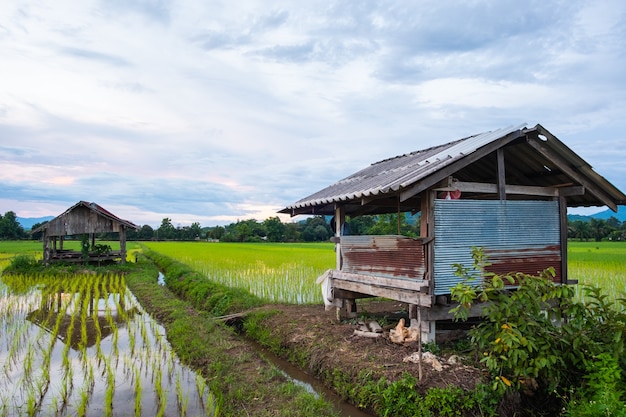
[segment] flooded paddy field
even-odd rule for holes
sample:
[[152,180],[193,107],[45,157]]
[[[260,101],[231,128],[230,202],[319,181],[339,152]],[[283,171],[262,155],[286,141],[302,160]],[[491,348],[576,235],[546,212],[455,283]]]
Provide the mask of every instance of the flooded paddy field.
[[216,413],[213,400],[205,380],[183,365],[172,352],[162,327],[144,311],[127,288],[121,276],[86,273],[56,276],[30,274],[22,275],[0,275],[0,416],[212,416]]

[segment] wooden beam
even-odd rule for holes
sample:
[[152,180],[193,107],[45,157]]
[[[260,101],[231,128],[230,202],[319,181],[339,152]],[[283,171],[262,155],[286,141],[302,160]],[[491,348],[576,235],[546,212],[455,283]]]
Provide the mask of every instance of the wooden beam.
[[418,304],[424,307],[430,307],[432,304],[431,296],[425,293],[397,288],[382,287],[374,284],[334,279],[333,278],[332,283],[333,288],[382,297],[394,300],[411,304]]
[[426,280],[402,278],[393,278],[369,275],[352,273],[343,271],[331,270],[329,277],[336,280],[346,281],[370,284],[378,286],[421,292],[427,292],[430,283]]
[[[617,212],[617,206],[610,197],[595,185],[592,181],[588,180],[585,176],[571,168],[567,162],[562,157],[545,146],[540,140],[527,136],[527,143],[536,150],[551,161],[565,174],[576,181],[597,198],[602,203],[610,208],[615,212]],[[542,134],[546,134],[543,131]]]
[[[454,315],[449,311],[458,305],[458,303],[454,303],[449,305],[434,305],[430,308],[424,309],[423,314],[425,313],[425,317],[423,317],[423,320],[433,321],[442,320],[448,320],[453,319]],[[489,304],[483,303],[479,302],[472,304],[468,313],[468,317],[479,317],[483,316],[483,312],[485,308]]]
[[[568,196],[583,195],[585,191],[585,186],[554,187],[544,187],[532,186],[514,185],[508,184],[505,188],[506,194],[529,195],[551,197]],[[473,193],[496,194],[500,191],[497,184],[469,182],[464,182],[453,180],[449,184],[434,189],[437,191],[451,191],[458,190],[462,192]]]
[[559,192],[559,196],[563,197],[572,196],[577,196],[584,195],[585,191],[585,187],[583,186],[568,186],[570,187],[557,188],[558,192]]

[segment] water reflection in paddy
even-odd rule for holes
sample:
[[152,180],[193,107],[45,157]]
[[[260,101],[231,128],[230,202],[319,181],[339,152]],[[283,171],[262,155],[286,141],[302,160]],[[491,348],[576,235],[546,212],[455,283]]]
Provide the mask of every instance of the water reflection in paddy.
[[26,415],[143,416],[185,416],[214,415],[213,402],[204,380],[181,363],[173,353],[166,339],[164,329],[144,311],[126,287],[121,277],[85,274],[78,276],[53,277],[25,275],[17,276],[0,276],[0,416]]

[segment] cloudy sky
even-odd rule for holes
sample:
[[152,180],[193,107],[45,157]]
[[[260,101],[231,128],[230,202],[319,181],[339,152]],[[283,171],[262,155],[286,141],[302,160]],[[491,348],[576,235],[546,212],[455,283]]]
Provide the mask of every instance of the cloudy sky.
[[93,201],[135,224],[157,226],[168,216],[176,226],[198,222],[207,227],[249,218],[265,219],[287,205],[378,160],[511,125],[541,123],[616,186],[626,191],[626,2],[619,0],[596,1],[438,0],[370,1],[366,0],[310,1],[133,0],[29,1],[16,0],[0,2],[0,215],[10,210],[22,217],[56,216],[80,200]]

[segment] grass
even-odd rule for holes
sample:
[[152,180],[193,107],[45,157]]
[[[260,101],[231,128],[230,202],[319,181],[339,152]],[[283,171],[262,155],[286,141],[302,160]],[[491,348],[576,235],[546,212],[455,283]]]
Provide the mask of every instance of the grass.
[[[155,267],[152,278],[147,278],[145,274],[132,274],[127,277],[128,284],[137,298],[148,311],[158,315],[166,329],[168,339],[182,361],[199,370],[203,377],[192,380],[198,393],[204,393],[210,390],[216,397],[205,397],[210,403],[206,407],[214,407],[219,410],[219,416],[291,416],[300,415],[335,416],[333,409],[329,403],[317,400],[303,388],[296,390],[288,395],[284,394],[285,384],[292,384],[285,378],[275,376],[275,373],[267,371],[274,367],[260,356],[257,351],[237,336],[228,328],[213,320],[205,313],[193,309],[191,303],[175,297],[168,288],[157,284],[157,271]],[[174,398],[174,405],[187,408],[190,404],[184,399]],[[173,393],[182,391],[174,388]],[[144,262],[141,256],[140,265]],[[171,379],[176,383],[176,378]]]
[[[568,247],[568,274],[570,279],[578,279],[580,284],[600,287],[611,298],[626,296],[626,242],[569,242]],[[582,298],[583,294],[579,291],[578,296]]]
[[335,255],[332,244],[327,243],[307,244],[253,243],[238,244],[234,243],[184,242],[148,242],[144,245],[154,251],[188,265],[211,280],[229,287],[242,289],[255,295],[265,302],[276,303],[309,304],[322,302],[320,289],[315,280],[325,271],[335,266]]

